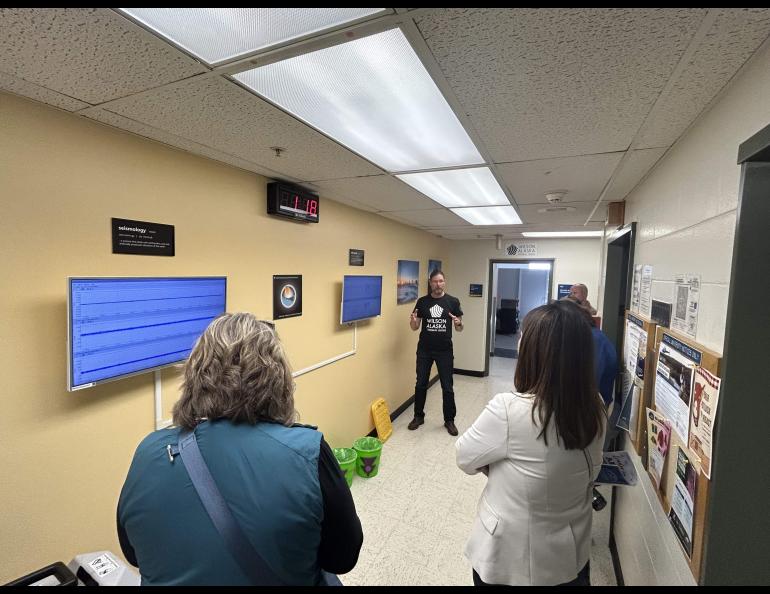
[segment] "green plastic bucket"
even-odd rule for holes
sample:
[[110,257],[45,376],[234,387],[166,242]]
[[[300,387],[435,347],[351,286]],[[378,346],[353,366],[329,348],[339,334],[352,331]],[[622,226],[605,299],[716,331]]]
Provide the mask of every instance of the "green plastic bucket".
[[357,454],[356,471],[360,477],[369,478],[376,476],[378,472],[382,448],[382,443],[379,439],[372,437],[363,437],[358,439],[353,443],[353,447]]
[[345,476],[349,488],[352,484],[356,466],[357,454],[355,450],[350,448],[334,448],[333,452]]

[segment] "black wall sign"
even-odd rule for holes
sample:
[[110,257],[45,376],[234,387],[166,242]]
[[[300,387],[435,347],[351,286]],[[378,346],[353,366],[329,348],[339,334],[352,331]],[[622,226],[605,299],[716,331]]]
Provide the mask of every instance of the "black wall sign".
[[477,297],[481,297],[483,293],[483,285],[481,284],[470,284],[469,289],[469,296]]
[[140,221],[112,218],[112,253],[119,254],[174,256],[175,252],[174,226],[164,224]]
[[302,315],[302,275],[273,275],[273,318],[274,320],[298,316]]
[[661,326],[668,328],[670,327],[672,308],[672,304],[656,300],[652,300],[651,311],[651,319]]
[[364,250],[353,249],[349,249],[349,266],[364,266]]

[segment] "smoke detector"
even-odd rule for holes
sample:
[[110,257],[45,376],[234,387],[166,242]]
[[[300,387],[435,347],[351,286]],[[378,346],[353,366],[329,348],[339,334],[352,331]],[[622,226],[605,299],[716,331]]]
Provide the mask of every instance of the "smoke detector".
[[561,203],[567,192],[566,190],[557,190],[550,192],[546,193],[545,196],[546,200],[551,204],[557,204]]

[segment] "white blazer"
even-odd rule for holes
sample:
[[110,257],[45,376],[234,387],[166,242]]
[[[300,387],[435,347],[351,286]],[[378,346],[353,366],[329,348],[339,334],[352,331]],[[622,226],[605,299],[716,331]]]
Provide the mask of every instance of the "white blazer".
[[592,486],[601,466],[604,428],[586,450],[566,450],[557,441],[553,418],[547,431],[548,446],[537,436],[541,430],[531,419],[533,396],[502,392],[493,398],[475,422],[456,442],[457,465],[466,473],[475,474],[488,465],[488,481],[478,505],[477,515],[464,553],[483,581],[492,584],[527,585],[557,585],[575,579],[590,557],[592,513]]

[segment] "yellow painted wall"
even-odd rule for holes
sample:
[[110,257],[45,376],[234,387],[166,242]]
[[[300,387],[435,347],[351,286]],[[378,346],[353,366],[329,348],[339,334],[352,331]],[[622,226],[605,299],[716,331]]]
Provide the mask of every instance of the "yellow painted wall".
[[[75,554],[104,549],[119,551],[115,530],[115,505],[134,450],[141,438],[154,429],[153,374],[147,374],[73,393],[66,392],[66,280],[67,276],[227,275],[229,311],[249,311],[269,319],[272,315],[272,274],[303,274],[303,316],[277,322],[295,371],[352,349],[352,330],[338,325],[342,274],[383,275],[383,317],[358,325],[358,354],[297,379],[296,403],[303,422],[317,424],[333,446],[346,445],[372,428],[368,404],[378,396],[385,397],[392,411],[413,393],[416,335],[407,327],[411,305],[396,306],[396,260],[419,259],[424,278],[429,258],[443,259],[448,271],[448,241],[376,216],[325,199],[319,225],[302,225],[265,215],[265,178],[163,146],[12,95],[0,94],[0,271],[3,284],[0,294],[0,354],[3,408],[0,417],[0,584],[57,560],[68,562]],[[175,225],[177,256],[170,258],[111,254],[111,216]],[[176,370],[163,370],[164,409],[171,409],[180,378]],[[365,249],[366,267],[348,267],[348,248]]]

